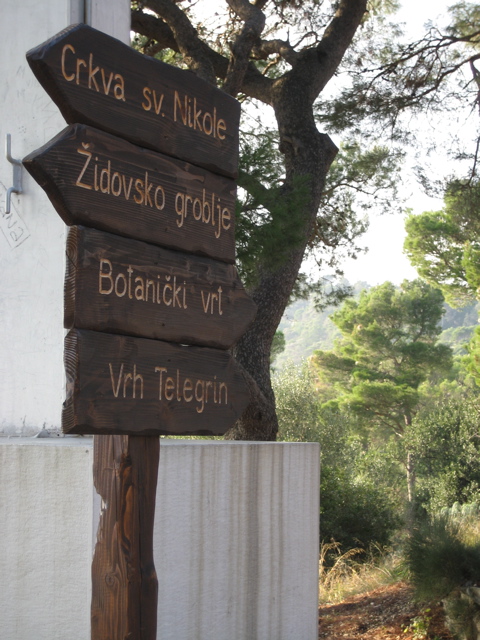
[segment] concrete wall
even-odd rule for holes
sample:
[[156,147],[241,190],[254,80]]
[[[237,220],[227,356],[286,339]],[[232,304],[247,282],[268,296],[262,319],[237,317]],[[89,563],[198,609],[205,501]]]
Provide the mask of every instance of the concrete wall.
[[92,540],[93,491],[92,482],[92,448],[90,438],[85,443],[83,438],[39,439],[1,438],[0,443],[0,538],[3,547],[0,556],[0,637],[4,640],[51,640],[58,639],[87,640],[90,636],[89,610],[91,594],[90,559],[93,553]]
[[43,191],[22,168],[23,195],[13,195],[11,213],[5,214],[6,191],[12,184],[12,166],[6,159],[3,151],[7,132],[12,135],[12,156],[19,159],[41,146],[67,126],[58,110],[30,71],[24,55],[27,50],[41,43],[70,24],[85,21],[83,16],[88,15],[92,25],[128,43],[129,35],[129,0],[49,0],[45,3],[34,0],[3,0],[0,24],[0,61],[2,76],[0,87],[0,303],[1,334],[0,339],[0,434],[15,435],[33,435],[44,427],[58,430],[64,393],[63,355],[63,295],[65,228]]
[[[162,440],[158,484],[154,541],[155,561],[159,582],[158,640],[316,640],[317,634],[318,529],[319,453],[318,444],[278,443],[240,443]],[[92,483],[92,446],[90,438],[36,439],[0,438],[0,538],[4,546],[0,559],[0,637],[4,640],[88,640],[90,623],[90,569],[98,511]]]

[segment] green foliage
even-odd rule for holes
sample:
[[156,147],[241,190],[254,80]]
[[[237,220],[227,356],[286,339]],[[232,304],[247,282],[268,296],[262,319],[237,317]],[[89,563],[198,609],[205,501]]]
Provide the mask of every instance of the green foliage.
[[[279,135],[277,130],[262,126],[258,121],[245,118],[242,127],[238,184],[241,188],[238,195],[236,226],[237,259],[241,276],[247,286],[254,286],[259,275],[258,264],[274,269],[285,263],[290,251],[305,241],[305,213],[310,194],[309,177],[297,177],[286,189],[283,157],[279,150]],[[307,255],[313,256],[320,270],[330,269],[338,279],[342,276],[341,263],[345,257],[357,256],[361,250],[357,242],[368,226],[366,214],[373,209],[383,211],[397,200],[398,173],[402,155],[375,143],[369,148],[353,140],[342,144],[326,178],[326,183],[314,228],[308,239]],[[323,306],[336,303],[338,287],[322,279],[308,280],[300,275],[293,297],[304,296],[311,292],[316,293]]]
[[278,148],[278,132],[266,128],[259,131],[243,134],[242,139],[238,183],[241,188],[237,209],[236,224],[236,241],[239,270],[244,284],[248,287],[254,286],[259,276],[258,267],[259,263],[273,270],[284,264],[290,251],[304,241],[305,214],[306,206],[310,196],[308,182],[305,177],[296,177],[288,189],[284,187],[282,178],[283,167]]
[[453,595],[445,600],[445,610],[448,627],[455,637],[461,640],[475,640],[478,638],[477,627],[478,619],[480,612],[480,608],[476,602],[465,594],[461,593],[453,594]]
[[480,590],[477,586],[480,567],[480,539],[478,521],[478,505],[469,505],[468,510],[455,506],[449,510],[443,510],[442,514],[422,523],[413,533],[406,543],[405,560],[408,567],[417,598],[426,601],[442,600],[445,609],[447,625],[454,636],[460,640],[476,640],[478,633],[477,629],[480,618]]
[[306,299],[298,299],[288,307],[279,326],[280,330],[284,333],[286,341],[285,352],[277,359],[277,366],[283,366],[289,361],[299,364],[310,356],[315,349],[328,349],[333,347],[334,338],[338,336],[339,332],[329,318],[334,309],[331,305],[322,311],[316,311],[313,295]]
[[426,640],[428,637],[428,632],[429,628],[432,618],[430,614],[431,610],[430,608],[426,608],[420,615],[414,617],[409,625],[404,629],[404,633],[412,632],[413,636],[413,640]]
[[460,306],[473,302],[480,284],[480,246],[477,241],[480,236],[480,221],[478,214],[480,207],[480,181],[465,184],[457,181],[451,182],[444,197],[445,205],[443,210],[435,212],[426,212],[419,215],[410,215],[406,222],[407,235],[404,246],[407,255],[421,277],[440,289],[451,306]]
[[386,544],[398,524],[389,495],[368,473],[368,465],[364,462],[365,454],[361,439],[358,435],[358,425],[355,417],[321,408],[321,403],[316,391],[313,375],[307,366],[298,367],[291,364],[273,378],[279,424],[279,439],[291,441],[315,441],[321,444],[322,467],[321,482],[321,539],[328,542],[333,539],[346,550],[361,546],[367,548],[371,543]]
[[451,347],[454,356],[463,355],[467,352],[468,346],[476,327],[474,326],[462,326],[454,328],[452,327],[443,331],[440,336],[439,341]]
[[388,544],[393,533],[399,524],[399,519],[395,514],[388,498],[383,489],[364,479],[360,481],[341,473],[339,469],[333,469],[326,467],[323,471],[321,487],[321,541],[328,541],[334,540],[340,543],[343,549],[349,549],[357,547],[368,548],[369,544],[374,543],[381,546]]
[[470,543],[462,541],[460,533],[460,526],[443,517],[437,517],[416,528],[406,542],[405,559],[417,597],[421,600],[432,601],[447,597],[458,588],[474,583],[480,574],[480,544],[478,540]]
[[402,433],[405,425],[409,423],[419,399],[418,387],[435,370],[447,372],[452,364],[450,348],[436,342],[441,331],[440,322],[443,312],[443,297],[441,293],[420,280],[410,282],[405,281],[399,290],[388,282],[361,294],[359,300],[349,300],[331,317],[343,335],[331,352],[316,351],[313,361],[319,371],[320,375],[334,381],[340,394],[339,402],[347,406],[353,411],[379,425],[388,426],[398,434]]
[[480,23],[480,8],[477,2],[470,2],[462,1],[455,4],[449,8],[453,20],[451,25],[446,30],[452,37],[462,39],[467,47],[471,47],[478,50],[480,47],[480,32],[477,27]]
[[480,386],[480,327],[477,326],[467,347],[468,355],[465,365],[468,371],[473,377],[477,385]]
[[424,36],[415,42],[407,42],[400,27],[380,16],[378,22],[373,21],[374,37],[359,36],[345,58],[342,67],[350,82],[335,100],[319,105],[319,119],[334,131],[358,130],[362,127],[390,124],[390,131],[396,140],[400,138],[402,125],[401,116],[403,112],[415,113],[453,110],[458,106],[470,105],[472,113],[476,110],[477,88],[472,81],[472,48],[478,50],[479,42],[478,17],[478,7],[477,3],[461,2],[450,8],[451,20],[447,29],[437,28],[426,29]]
[[463,327],[468,327],[477,324],[478,318],[479,305],[476,301],[471,304],[458,308],[454,308],[446,303],[445,306],[445,313],[442,319],[442,328],[444,331],[450,328]]
[[[406,222],[407,236],[405,243],[405,251],[421,276],[442,291],[449,303],[453,306],[467,305],[478,298],[480,287],[480,224],[478,214],[480,207],[480,181],[476,180],[466,184],[458,181],[451,182],[445,196],[445,208],[437,212],[426,212],[418,216],[410,216]],[[477,326],[467,347],[468,356],[467,370],[480,385],[480,334]],[[441,341],[447,342],[445,335]],[[456,353],[463,353],[459,348]]]
[[270,363],[272,366],[276,359],[285,349],[285,337],[282,331],[276,331],[272,343],[270,355]]
[[416,460],[418,503],[432,515],[443,508],[451,507],[454,503],[463,504],[480,499],[480,467],[478,463],[480,455],[480,435],[478,427],[480,420],[480,398],[471,394],[435,402],[432,406],[428,405],[422,408],[405,434],[405,445],[414,455]]
[[[399,169],[404,155],[392,148],[373,142],[370,147],[356,138],[343,142],[340,146],[339,152],[328,173],[314,232],[309,241],[310,249],[320,264],[341,271],[341,260],[346,256],[357,256],[360,250],[357,245],[358,239],[368,228],[368,213],[373,210],[394,212],[394,203],[398,202],[397,186],[399,182]],[[319,245],[324,247],[323,256],[318,256],[315,250]]]

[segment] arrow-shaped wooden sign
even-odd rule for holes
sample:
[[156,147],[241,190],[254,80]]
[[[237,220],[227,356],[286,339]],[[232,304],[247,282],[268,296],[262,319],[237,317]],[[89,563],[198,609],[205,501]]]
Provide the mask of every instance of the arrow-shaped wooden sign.
[[67,128],[41,148],[31,153],[23,160],[23,164],[46,192],[63,220],[69,225],[81,224],[156,244],[211,257],[233,263],[235,258],[234,221],[236,186],[234,181],[178,160],[136,146],[119,138],[83,125],[75,125]]
[[65,339],[65,355],[67,386],[67,395],[62,416],[62,426],[65,433],[92,434],[157,435],[223,435],[242,413],[249,400],[248,389],[238,366],[228,352],[215,349],[181,346],[159,341],[90,331],[72,330]]
[[238,162],[238,132],[240,105],[235,99],[192,74],[143,55],[116,39],[83,24],[78,24],[68,28],[27,53],[28,63],[39,81],[55,103],[68,123],[82,122],[120,136],[138,145],[160,151],[230,177],[236,177]]
[[88,228],[74,226],[70,230],[67,242],[67,265],[65,283],[65,327],[95,330],[225,349],[231,347],[243,334],[255,316],[256,306],[246,293],[234,266],[209,259],[173,251]]

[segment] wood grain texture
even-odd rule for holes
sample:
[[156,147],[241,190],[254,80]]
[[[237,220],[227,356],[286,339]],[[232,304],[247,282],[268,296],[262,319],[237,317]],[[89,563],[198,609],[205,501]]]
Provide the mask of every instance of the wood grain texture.
[[67,394],[62,415],[62,428],[65,433],[137,435],[223,435],[241,414],[249,401],[248,389],[240,369],[228,352],[216,349],[182,346],[160,341],[74,329],[67,336],[65,342],[65,367],[67,383]]
[[178,160],[136,146],[119,138],[83,125],[75,125],[67,128],[41,148],[28,155],[23,161],[25,167],[45,191],[59,214],[67,225],[80,224],[155,244],[210,257],[231,263],[235,261],[235,208],[236,186],[234,181]]
[[73,226],[70,230],[67,240],[67,264],[65,282],[65,328],[87,329],[225,349],[231,347],[247,328],[255,316],[256,306],[246,293],[234,266],[217,261],[159,248],[155,246],[86,228]]
[[94,439],[94,483],[103,503],[92,567],[91,640],[156,640],[158,585],[153,556],[153,535],[156,489],[159,459],[159,437],[119,436],[99,436]]
[[60,110],[68,124],[78,122],[91,125],[124,138],[136,144],[180,158],[226,176],[236,177],[238,162],[238,134],[240,106],[235,99],[192,74],[143,55],[114,38],[83,24],[78,24],[68,28],[27,53],[27,60],[34,74]]

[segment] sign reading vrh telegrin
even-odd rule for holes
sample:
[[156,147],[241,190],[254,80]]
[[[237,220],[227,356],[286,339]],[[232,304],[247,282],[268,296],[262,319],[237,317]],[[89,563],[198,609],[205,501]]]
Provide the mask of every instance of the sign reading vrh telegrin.
[[139,435],[157,435],[160,424],[164,433],[183,435],[222,435],[225,431],[225,424],[231,424],[249,398],[240,370],[228,352],[224,350],[182,346],[159,341],[74,329],[66,336],[65,353],[67,384],[67,397],[64,405],[62,421],[65,433],[112,434],[112,422],[117,432]]

